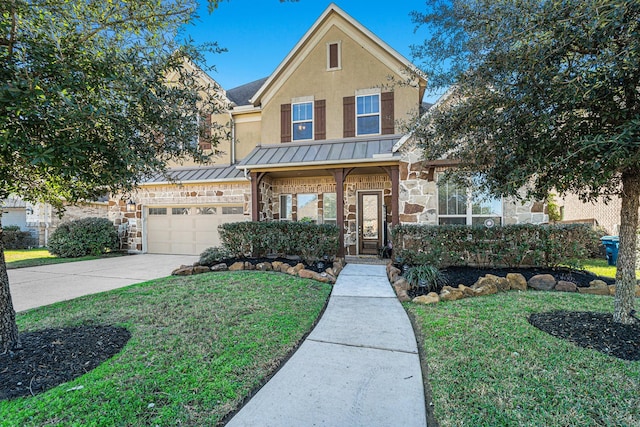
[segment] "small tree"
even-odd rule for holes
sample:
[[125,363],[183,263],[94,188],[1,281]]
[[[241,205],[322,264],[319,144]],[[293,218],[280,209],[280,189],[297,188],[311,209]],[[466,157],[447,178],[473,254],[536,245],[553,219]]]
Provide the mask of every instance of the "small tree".
[[461,175],[481,174],[484,189],[496,194],[544,199],[548,193],[577,193],[585,202],[601,196],[621,198],[620,249],[617,272],[614,320],[623,323],[631,323],[634,303],[636,236],[640,190],[640,2],[631,0],[428,0],[426,12],[414,12],[414,22],[431,28],[433,34],[423,45],[414,47],[414,54],[422,61],[433,88],[450,86],[450,96],[419,125],[416,132],[430,160],[446,156],[460,161],[457,173]]
[[[217,92],[211,81],[200,78],[198,69],[184,66],[186,58],[196,61],[200,58],[195,48],[175,42],[179,30],[191,20],[197,4],[196,0],[143,0],[129,1],[43,0],[36,2],[24,0],[5,0],[0,3],[0,199],[15,193],[26,201],[48,203],[57,208],[84,199],[90,200],[106,192],[127,193],[149,176],[166,172],[167,160],[191,157],[200,163],[209,160],[197,145],[198,133],[215,147],[220,136],[217,132],[206,131],[207,124],[197,118],[202,114],[213,113],[218,107]],[[4,258],[4,249],[0,242],[0,348],[5,351],[20,345]],[[213,8],[218,1],[210,1]]]

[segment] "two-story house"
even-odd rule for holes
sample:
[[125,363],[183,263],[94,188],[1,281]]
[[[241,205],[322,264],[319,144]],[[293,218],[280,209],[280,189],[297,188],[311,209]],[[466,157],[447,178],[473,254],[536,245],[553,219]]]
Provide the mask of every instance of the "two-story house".
[[425,163],[410,136],[403,134],[404,125],[420,112],[427,81],[409,61],[334,4],[331,4],[269,77],[220,93],[220,100],[230,105],[226,112],[211,117],[216,123],[228,124],[230,138],[217,148],[225,152],[212,166],[176,165],[171,172],[176,184],[159,177],[142,185],[132,201],[110,200],[110,218],[127,230],[129,250],[156,253],[198,254],[207,247],[219,245],[217,226],[222,223],[240,221],[294,221],[305,220],[339,225],[342,254],[375,254],[386,242],[388,227],[401,223],[443,224],[448,223],[475,224],[490,219],[497,223],[542,222],[546,220],[541,204],[522,205],[511,201],[481,198],[446,183],[438,184],[438,173],[451,165],[448,161]]

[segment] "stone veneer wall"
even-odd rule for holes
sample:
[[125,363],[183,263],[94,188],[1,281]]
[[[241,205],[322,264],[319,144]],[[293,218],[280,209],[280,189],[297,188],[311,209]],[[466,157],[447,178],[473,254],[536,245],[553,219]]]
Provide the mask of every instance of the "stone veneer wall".
[[141,252],[143,248],[144,215],[142,211],[144,207],[152,206],[158,207],[182,205],[187,206],[215,204],[225,204],[242,205],[245,216],[251,214],[250,199],[250,182],[243,183],[220,183],[173,185],[167,184],[142,187],[130,198],[136,202],[136,212],[127,212],[127,204],[120,195],[112,196],[108,208],[108,218],[113,221],[121,236],[121,248],[134,252]]
[[[414,142],[408,141],[401,150],[400,175],[399,206],[400,220],[401,224],[421,224],[438,225],[437,208],[437,176],[447,169],[443,167],[438,167],[432,172],[423,166],[422,150],[416,146]],[[536,224],[548,222],[548,216],[545,212],[545,203],[529,201],[523,203],[511,198],[505,198],[503,205],[503,221],[504,225],[529,223]]]

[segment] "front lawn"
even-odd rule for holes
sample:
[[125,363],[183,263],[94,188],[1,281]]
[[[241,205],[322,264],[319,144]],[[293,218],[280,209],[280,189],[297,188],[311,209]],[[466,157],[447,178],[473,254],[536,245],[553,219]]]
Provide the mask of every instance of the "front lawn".
[[556,338],[530,325],[527,321],[529,314],[556,310],[613,312],[613,297],[551,292],[512,292],[482,297],[471,298],[429,306],[407,303],[405,307],[414,319],[424,362],[428,367],[425,371],[432,393],[432,400],[436,418],[442,426],[578,426],[595,425],[640,426],[640,361],[626,361],[575,345],[562,339]]
[[187,277],[170,277],[32,310],[17,315],[20,332],[56,327],[92,324],[123,326],[130,331],[132,337],[121,352],[92,371],[72,381],[35,396],[0,402],[1,425],[41,426],[47,425],[214,425],[235,408],[278,367],[316,321],[330,294],[330,285],[272,272],[210,273]]
[[[609,266],[606,259],[590,259],[582,261],[583,268],[599,276],[615,278],[617,269],[616,266]],[[640,270],[636,270],[636,279],[640,280]]]
[[60,258],[52,254],[45,248],[37,248],[33,249],[5,250],[4,252],[7,269],[39,266],[44,265],[55,264],[96,259],[112,256],[119,256],[123,253],[112,253],[100,256],[87,256],[75,258]]

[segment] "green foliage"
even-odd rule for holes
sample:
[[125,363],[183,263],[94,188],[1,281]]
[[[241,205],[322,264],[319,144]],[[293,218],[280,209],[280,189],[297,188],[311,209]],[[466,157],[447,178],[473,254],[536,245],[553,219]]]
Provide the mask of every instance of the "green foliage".
[[116,231],[112,222],[104,218],[85,218],[60,224],[52,234],[48,243],[48,248],[51,253],[60,257],[79,257],[89,255],[98,255],[117,250],[118,248],[118,236]]
[[211,247],[204,250],[200,255],[199,264],[201,265],[210,267],[221,262],[221,261],[229,257],[229,253],[223,248],[215,247]]
[[550,267],[561,265],[577,266],[579,260],[588,256],[588,246],[594,244],[594,235],[590,227],[580,224],[558,225],[535,225],[525,224],[490,228],[453,225],[441,226],[402,225],[391,228],[391,234],[395,251],[395,257],[398,262],[414,266],[427,264],[442,267],[454,265],[503,266],[515,267],[527,265]]
[[246,256],[261,257],[272,253],[280,256],[291,255],[298,255],[306,261],[310,262],[322,259],[326,256],[331,259],[335,257],[338,251],[339,233],[338,227],[333,225],[315,224],[296,222],[240,222],[223,224],[219,226],[220,239],[226,251],[235,256]]
[[27,231],[21,231],[19,226],[8,226],[2,228],[2,240],[4,244],[4,248],[9,249],[27,249],[37,245],[37,241],[31,233]]
[[446,276],[436,267],[431,265],[418,265],[409,269],[404,276],[411,286],[415,288],[420,288],[425,290],[428,292],[438,292],[447,282]]
[[550,221],[554,222],[562,220],[562,212],[555,199],[555,194],[549,193],[546,198],[547,210]]

